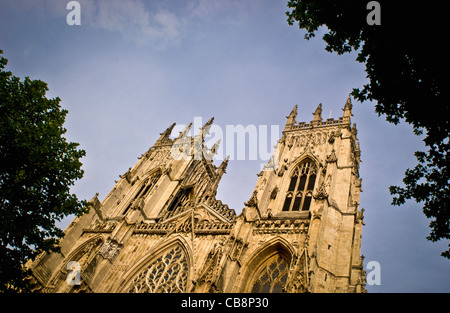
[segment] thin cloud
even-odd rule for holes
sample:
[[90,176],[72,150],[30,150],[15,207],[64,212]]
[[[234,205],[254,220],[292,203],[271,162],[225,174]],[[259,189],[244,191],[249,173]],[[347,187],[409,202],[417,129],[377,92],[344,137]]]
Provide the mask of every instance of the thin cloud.
[[181,33],[180,28],[180,23],[177,17],[170,12],[159,9],[152,11],[140,0],[131,0],[127,1],[115,0],[103,0],[94,2],[88,1],[85,9],[81,3],[83,11],[86,15],[85,21],[90,26],[97,27],[109,31],[118,32],[126,39],[139,44],[150,45],[159,50],[163,50],[177,43]]
[[187,4],[187,8],[186,10],[192,18],[200,19],[209,21],[215,19],[219,14],[221,19],[225,18],[226,21],[231,24],[240,24],[244,22],[248,17],[247,13],[249,9],[255,8],[259,4],[256,2],[243,2],[239,0],[229,0],[225,1],[221,0],[198,0],[196,1],[189,1]]

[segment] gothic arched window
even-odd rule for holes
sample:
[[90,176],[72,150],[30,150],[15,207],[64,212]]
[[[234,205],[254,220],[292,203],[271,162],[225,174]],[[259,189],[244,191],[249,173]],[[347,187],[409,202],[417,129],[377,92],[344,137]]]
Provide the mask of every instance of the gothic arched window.
[[154,174],[145,180],[140,186],[137,192],[133,198],[132,198],[123,212],[122,215],[125,215],[133,205],[136,205],[136,200],[141,199],[145,199],[156,184],[161,176],[161,172],[157,172],[159,173]]
[[179,190],[175,197],[173,199],[170,203],[170,204],[165,210],[161,212],[160,217],[163,220],[171,218],[171,217],[176,215],[184,210],[185,205],[190,201],[191,201],[193,190],[192,186],[187,188]]
[[185,291],[188,275],[188,264],[186,256],[180,245],[177,245],[167,250],[164,253],[138,273],[132,280],[131,284],[128,288],[127,292],[132,293],[180,293]]
[[288,273],[289,267],[288,262],[281,254],[277,253],[269,258],[264,262],[255,276],[253,280],[252,284],[251,293],[281,293],[286,284]]
[[317,173],[317,168],[312,160],[306,159],[297,166],[292,173],[289,185],[284,204],[282,210],[285,211],[308,211],[310,206]]

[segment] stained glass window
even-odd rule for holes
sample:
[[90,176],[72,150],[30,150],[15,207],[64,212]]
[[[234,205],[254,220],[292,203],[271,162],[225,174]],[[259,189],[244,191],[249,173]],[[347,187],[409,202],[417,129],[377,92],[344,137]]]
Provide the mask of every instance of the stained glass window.
[[256,275],[253,282],[252,293],[281,293],[283,288],[286,284],[288,271],[289,267],[286,259],[279,254],[276,254],[268,259],[263,266]]
[[167,250],[159,257],[139,272],[133,280],[128,290],[129,293],[179,293],[185,291],[188,274],[188,265],[184,251],[179,245]]
[[314,187],[316,179],[316,173],[317,169],[312,160],[307,159],[296,167],[292,174],[288,190],[282,210],[285,211],[298,211],[300,210],[305,211],[309,210],[312,194]]

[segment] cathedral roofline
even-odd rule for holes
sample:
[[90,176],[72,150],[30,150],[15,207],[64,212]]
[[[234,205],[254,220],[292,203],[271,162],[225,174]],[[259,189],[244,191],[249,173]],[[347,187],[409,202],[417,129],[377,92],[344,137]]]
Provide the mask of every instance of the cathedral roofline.
[[340,125],[351,125],[351,121],[350,119],[353,115],[351,111],[352,110],[351,95],[349,95],[347,100],[342,110],[344,111],[343,116],[337,119],[329,118],[324,121],[322,119],[322,104],[321,102],[313,113],[313,119],[309,122],[298,122],[296,121],[298,105],[295,105],[290,114],[286,117],[287,119],[285,127],[282,133],[291,131],[307,129],[312,129],[320,127],[326,127]]
[[336,120],[334,118],[330,118],[324,121],[316,121],[314,124],[313,121],[312,121],[308,123],[304,122],[300,122],[298,123],[285,128],[286,129],[282,132],[288,132],[297,130],[302,129],[314,129],[320,127],[329,127],[331,126],[351,124],[349,120],[345,122],[343,117],[341,117]]

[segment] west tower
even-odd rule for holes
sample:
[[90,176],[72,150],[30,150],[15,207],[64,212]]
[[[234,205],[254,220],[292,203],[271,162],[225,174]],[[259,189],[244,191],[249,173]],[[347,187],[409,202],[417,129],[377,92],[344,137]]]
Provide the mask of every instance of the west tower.
[[364,209],[359,209],[359,202],[362,180],[359,175],[360,151],[356,125],[351,123],[352,105],[349,97],[343,109],[343,116],[337,119],[322,120],[322,103],[317,107],[310,122],[296,122],[298,106],[295,106],[290,113],[273,157],[260,173],[251,198],[245,205],[241,218],[237,220],[235,229],[239,229],[240,237],[251,238],[248,242],[248,256],[239,276],[246,291],[273,291],[277,288],[290,292],[361,292],[365,290],[365,274],[363,270],[363,260],[360,253]]
[[196,135],[189,136],[190,124],[174,140],[170,137],[175,124],[171,125],[148,151],[139,157],[138,162],[119,178],[115,186],[101,202],[96,195],[91,200],[91,211],[69,224],[61,244],[61,253],[42,254],[28,265],[34,274],[31,278],[40,292],[361,292],[365,290],[363,263],[360,253],[364,209],[359,209],[359,194],[361,190],[361,179],[359,175],[360,152],[355,123],[351,125],[352,105],[349,97],[344,107],[342,118],[322,120],[322,105],[318,105],[311,122],[297,122],[297,105],[288,116],[286,124],[273,156],[260,173],[252,194],[239,215],[216,197],[217,186],[227,167],[228,158],[217,166],[213,161],[219,142],[208,149],[203,142],[214,119],[209,120]]

